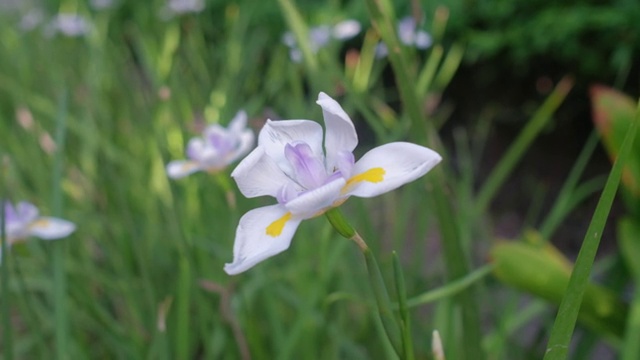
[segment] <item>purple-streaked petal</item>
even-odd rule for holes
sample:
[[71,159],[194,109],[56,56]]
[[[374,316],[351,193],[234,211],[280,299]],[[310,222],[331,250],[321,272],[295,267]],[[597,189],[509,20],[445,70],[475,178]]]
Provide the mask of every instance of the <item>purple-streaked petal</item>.
[[33,222],[29,227],[29,235],[31,235],[46,240],[52,240],[66,237],[70,235],[76,228],[75,224],[69,221],[57,218],[49,217],[42,217]]
[[322,107],[325,126],[325,136],[326,166],[328,171],[331,172],[333,168],[337,167],[339,160],[338,152],[353,152],[358,143],[358,140],[354,125],[349,117],[339,104],[325,93],[320,92],[316,103]]
[[323,160],[323,158],[317,156],[305,142],[298,142],[291,144],[286,144],[284,150],[286,159],[288,160],[290,165],[292,166],[295,179],[299,184],[308,189],[312,189],[323,185],[326,178],[327,178],[327,174]]
[[168,163],[166,167],[167,175],[173,179],[177,179],[182,178],[189,175],[202,169],[198,163],[194,161],[184,160],[176,160]]
[[401,142],[394,142],[377,147],[366,153],[354,166],[352,175],[343,191],[345,194],[363,197],[373,197],[395,189],[424,175],[442,160],[441,156],[431,149],[411,143]]
[[315,154],[320,157],[324,156],[322,145],[323,134],[321,125],[311,120],[292,120],[276,121],[268,120],[262,129],[259,134],[258,141],[259,147],[263,147],[265,151],[283,171],[293,177],[293,170],[285,156],[284,150],[287,143],[294,143],[302,141],[307,143]]
[[327,209],[333,207],[336,203],[345,198],[341,192],[346,183],[345,179],[340,177],[318,188],[300,193],[296,198],[291,200],[285,204],[286,209],[291,212],[294,216],[299,217],[304,219],[313,217],[319,215]]
[[250,198],[267,195],[277,197],[282,187],[291,180],[268,155],[263,147],[258,147],[251,152],[247,157],[242,160],[234,170],[231,175],[237,183],[239,189],[243,195]]
[[293,216],[282,205],[273,205],[255,209],[248,212],[241,218],[236,231],[234,246],[233,262],[225,265],[224,269],[228,274],[233,275],[243,272],[249,269],[260,262],[281,252],[289,248],[293,236],[301,220]]

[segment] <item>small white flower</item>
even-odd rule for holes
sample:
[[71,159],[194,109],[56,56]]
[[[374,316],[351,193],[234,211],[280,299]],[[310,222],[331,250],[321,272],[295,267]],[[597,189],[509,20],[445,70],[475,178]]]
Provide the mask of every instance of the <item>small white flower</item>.
[[[361,29],[360,22],[351,19],[340,22],[332,27],[325,25],[318,26],[309,28],[308,39],[310,50],[315,54],[322,48],[328,45],[332,38],[341,41],[347,40],[357,35]],[[293,62],[300,63],[302,60],[302,53],[299,48],[295,37],[292,32],[287,32],[282,36],[282,41],[290,50],[290,57]]]
[[227,274],[237,274],[247,270],[263,260],[287,249],[300,222],[322,214],[329,209],[340,205],[351,196],[373,197],[395,189],[424,175],[442,160],[439,154],[425,147],[405,142],[390,143],[372,149],[356,162],[353,153],[358,141],[353,123],[338,103],[326,94],[320,93],[317,102],[322,108],[325,125],[324,144],[322,127],[314,121],[304,120],[267,121],[259,135],[257,148],[241,161],[231,175],[236,181],[240,191],[247,197],[271,196],[277,199],[278,204],[251,210],[241,218],[236,232],[233,262],[224,266]]
[[105,10],[114,7],[116,4],[116,0],[90,0],[90,3],[91,7],[97,10]]
[[44,20],[44,13],[41,9],[37,8],[33,8],[25,13],[20,20],[19,27],[24,31],[30,31],[34,29],[40,25]]
[[9,201],[4,201],[4,214],[6,237],[8,246],[32,236],[45,240],[53,240],[66,237],[72,233],[76,228],[75,224],[69,221],[52,217],[41,217],[38,210],[33,204],[26,202],[20,202],[14,207]]
[[[428,48],[433,44],[433,40],[430,34],[423,30],[418,29],[415,20],[409,16],[401,19],[398,24],[397,29],[400,42],[407,46],[415,47],[415,48],[423,50]],[[388,55],[388,47],[383,43],[378,43],[375,52],[378,58],[384,57]]]
[[171,15],[180,15],[188,13],[196,13],[200,12],[205,9],[205,5],[204,0],[168,0],[166,7],[166,11]]
[[243,111],[239,111],[232,120],[227,128],[214,124],[207,127],[201,137],[191,139],[188,144],[186,152],[188,160],[181,160],[171,161],[166,168],[168,176],[172,178],[181,178],[198,171],[206,171],[215,172],[223,169],[251,150],[254,142],[254,135],[251,129],[247,128],[247,114]]
[[79,37],[87,34],[91,29],[91,23],[84,17],[76,14],[66,13],[60,13],[49,22],[45,33],[49,36],[53,36],[59,33],[69,37]]

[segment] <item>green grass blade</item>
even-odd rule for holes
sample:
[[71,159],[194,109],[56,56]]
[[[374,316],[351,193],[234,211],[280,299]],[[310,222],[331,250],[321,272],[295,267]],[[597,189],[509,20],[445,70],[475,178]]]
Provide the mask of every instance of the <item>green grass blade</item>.
[[0,300],[0,305],[2,308],[2,320],[3,332],[2,330],[3,355],[5,359],[9,360],[13,359],[13,338],[11,320],[11,314],[12,316],[9,287],[9,258],[8,254],[9,246],[6,236],[5,215],[5,210],[4,201],[7,201],[6,196],[7,191],[5,186],[4,171],[5,167],[3,163],[0,163],[0,181],[2,192],[0,199],[3,202],[0,202],[0,238],[1,242],[0,255],[0,283],[1,287]]
[[479,192],[476,201],[476,212],[479,214],[483,213],[499,189],[520,160],[528,148],[535,138],[542,130],[551,118],[552,115],[564,100],[573,85],[573,80],[566,77],[559,82],[554,90],[522,130],[516,139],[487,178]]
[[[50,244],[53,248],[52,261],[53,271],[54,293],[55,343],[55,351],[57,359],[66,359],[70,358],[69,347],[69,325],[67,307],[67,280],[64,267],[65,263],[66,241],[63,239]],[[51,182],[52,188],[52,215],[59,216],[62,212],[62,193],[61,186],[62,170],[64,159],[64,145],[66,133],[67,103],[69,97],[65,88],[60,96],[58,112],[56,122],[56,129],[55,138],[56,148],[52,178]]]
[[486,265],[474,271],[463,277],[449,283],[441,287],[427,292],[407,300],[407,307],[410,308],[428,304],[457,294],[465,290],[470,286],[474,284],[490,274],[493,269],[493,265]]
[[394,276],[401,321],[401,329],[402,341],[405,357],[403,358],[410,360],[414,359],[413,343],[411,333],[410,317],[407,305],[405,282],[400,263],[397,253],[394,250],[393,255],[393,262]]
[[581,304],[583,295],[588,284],[589,277],[596,253],[598,248],[602,233],[621,179],[623,167],[630,156],[633,143],[640,119],[640,103],[639,101],[635,120],[631,125],[607,181],[586,234],[562,301],[547,344],[547,349],[544,360],[558,360],[567,358],[569,346]]

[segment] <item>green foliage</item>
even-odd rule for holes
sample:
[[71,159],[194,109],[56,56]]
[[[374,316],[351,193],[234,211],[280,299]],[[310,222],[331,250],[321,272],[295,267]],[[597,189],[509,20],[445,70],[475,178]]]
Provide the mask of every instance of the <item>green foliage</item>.
[[[424,28],[433,31],[434,47],[423,52],[399,44],[395,30],[397,19],[409,13],[409,4],[385,2],[300,2],[262,2],[246,1],[208,1],[205,11],[160,19],[164,1],[145,3],[121,1],[116,8],[98,11],[83,2],[48,2],[46,12],[77,11],[93,23],[93,31],[85,37],[45,36],[43,27],[30,31],[19,30],[17,14],[0,13],[0,183],[3,198],[36,202],[43,213],[73,220],[79,228],[70,238],[53,242],[29,241],[13,246],[1,265],[2,356],[20,358],[174,359],[193,358],[315,359],[320,358],[393,359],[395,351],[422,359],[433,356],[428,339],[435,328],[441,333],[447,359],[471,359],[530,354],[541,355],[539,343],[522,341],[514,334],[560,302],[569,271],[557,255],[521,243],[495,245],[491,254],[495,265],[486,265],[495,235],[489,206],[571,87],[563,81],[509,150],[488,173],[498,174],[479,184],[477,165],[488,129],[459,129],[454,150],[441,140],[439,130],[448,115],[436,102],[456,72],[464,54],[483,57],[511,48],[521,61],[594,28],[628,24],[637,6],[632,2],[613,5],[630,11],[593,13],[587,5],[573,9],[554,36],[547,36],[563,4],[535,12],[547,3],[471,2],[475,11],[463,18],[452,1],[450,18],[446,9],[424,8]],[[405,140],[437,148],[445,160],[432,175],[376,199],[351,199],[342,208],[351,226],[328,217],[348,235],[356,228],[369,245],[364,260],[356,245],[340,237],[323,216],[301,224],[289,250],[234,278],[223,273],[223,264],[231,260],[234,235],[239,218],[250,209],[267,204],[267,200],[243,198],[226,170],[216,174],[199,173],[181,180],[168,180],[164,169],[169,160],[184,158],[185,145],[207,123],[226,124],[241,107],[250,114],[250,125],[257,133],[266,118],[321,118],[320,110],[310,105],[320,89],[337,98],[357,124],[362,152],[378,143]],[[589,284],[580,320],[600,336],[617,339],[612,346],[633,359],[637,320],[622,325],[628,304],[620,303],[620,290]],[[311,26],[353,17],[363,21],[363,34],[348,43],[331,43],[301,64],[292,62],[280,36],[290,28],[300,40]],[[601,177],[579,182],[592,148],[583,154],[543,227],[547,239],[577,204],[602,187]],[[624,36],[612,56],[624,63],[636,44],[636,34],[615,30],[609,40]],[[634,253],[634,222],[621,224],[625,249]],[[375,46],[381,38],[395,50],[388,59],[375,59]],[[579,44],[560,49],[568,60],[593,51]],[[462,32],[459,24],[491,19],[485,30]],[[522,291],[546,299],[521,309]],[[638,319],[638,298],[636,294],[627,314]],[[469,34],[465,42],[448,40],[455,34]],[[597,50],[597,65],[610,53]],[[576,66],[593,68],[591,57]],[[495,25],[514,30],[497,33]],[[488,279],[491,270],[499,281]]]

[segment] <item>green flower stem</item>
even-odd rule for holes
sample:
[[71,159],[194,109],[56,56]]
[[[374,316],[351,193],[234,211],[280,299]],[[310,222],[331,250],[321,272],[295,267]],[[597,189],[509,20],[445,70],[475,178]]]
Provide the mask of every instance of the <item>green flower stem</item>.
[[406,360],[414,360],[413,343],[411,335],[410,316],[407,304],[405,282],[398,255],[394,250],[393,255],[393,265],[395,282],[398,302],[400,311],[401,325],[403,348]]
[[[69,340],[68,331],[69,329],[67,307],[67,280],[64,266],[65,264],[66,241],[63,239],[52,243],[52,259],[54,290],[55,345],[56,359],[68,359],[70,356],[68,344]],[[54,216],[59,216],[62,212],[62,196],[61,185],[62,170],[64,158],[64,147],[66,132],[66,126],[68,93],[66,89],[63,89],[59,99],[55,139],[56,148],[52,178],[52,212]]]
[[640,102],[639,100],[635,119],[627,132],[618,156],[610,173],[587,231],[573,270],[568,285],[561,303],[550,335],[544,360],[559,360],[567,358],[569,346],[584,294],[589,282],[589,278],[601,237],[615,196],[619,185],[625,163],[630,157],[633,143],[640,121]]
[[[0,300],[0,305],[2,308],[2,325],[3,329],[2,333],[3,353],[4,359],[10,360],[13,359],[13,345],[11,319],[11,308],[9,288],[9,271],[8,240],[6,237],[5,210],[4,203],[0,203],[0,234],[2,254],[0,266],[0,283],[1,287]],[[7,201],[6,196],[6,187],[4,183],[4,164],[0,163],[0,188],[4,190],[0,197],[3,201]]]
[[330,222],[340,235],[355,242],[361,250],[364,255],[370,282],[375,296],[379,315],[388,338],[391,344],[400,358],[405,358],[402,344],[406,341],[402,338],[400,329],[398,326],[398,320],[393,311],[387,288],[386,287],[380,269],[374,256],[370,249],[362,238],[353,228],[344,217],[339,208],[335,208],[328,210],[325,214]]
[[[440,153],[445,154],[444,148],[432,122],[425,121],[420,106],[414,80],[408,70],[405,51],[395,32],[395,22],[390,10],[392,7],[389,0],[367,0],[366,2],[374,25],[389,49],[389,57],[400,92],[403,108],[411,120],[411,133],[415,136],[426,135],[428,145]],[[436,167],[432,172],[429,183],[436,205],[436,213],[440,229],[449,280],[453,280],[464,277],[469,271],[469,266],[455,220],[456,216],[452,201],[446,193],[448,181],[444,167]],[[456,296],[456,300],[462,308],[462,321],[466,358],[481,360],[485,358],[481,346],[480,317],[476,297],[472,287]]]

